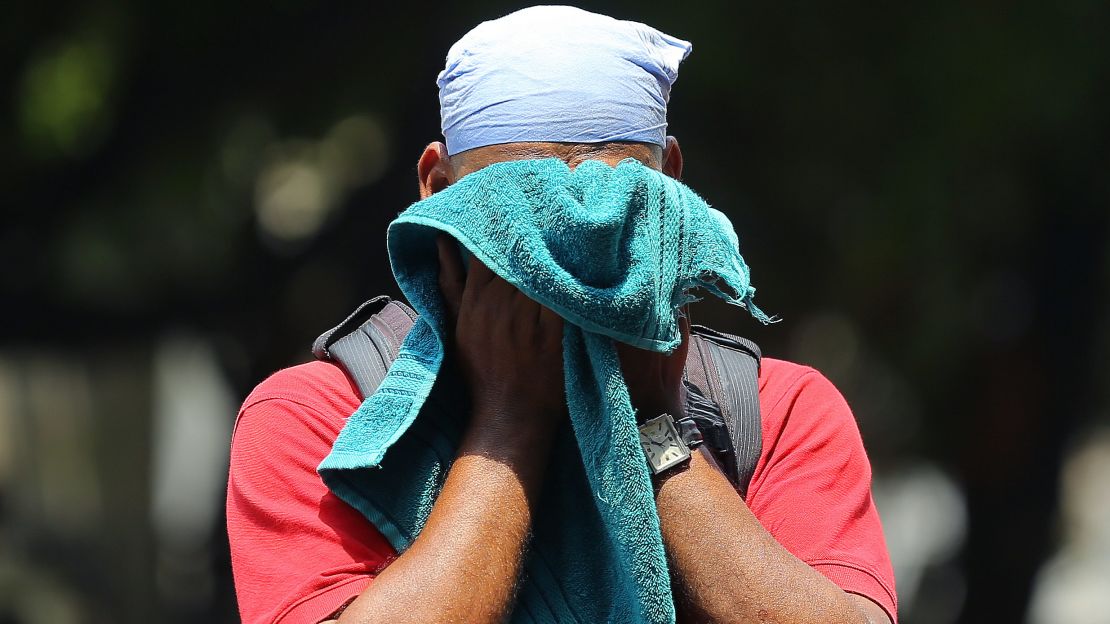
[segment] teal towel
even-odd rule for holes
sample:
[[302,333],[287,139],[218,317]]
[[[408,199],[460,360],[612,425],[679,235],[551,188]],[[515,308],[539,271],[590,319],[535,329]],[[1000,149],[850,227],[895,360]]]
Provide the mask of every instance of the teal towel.
[[731,223],[684,185],[629,158],[613,168],[599,161],[585,161],[572,170],[559,159],[500,162],[467,176],[445,190],[409,207],[388,228],[388,248],[394,274],[402,291],[420,315],[380,387],[352,414],[318,471],[329,488],[374,523],[400,552],[409,546],[421,530],[445,478],[465,426],[465,415],[453,412],[444,392],[431,393],[445,353],[442,341],[446,309],[437,285],[436,234],[446,231],[505,280],[564,317],[564,364],[570,423],[557,439],[540,502],[519,596],[512,618],[513,622],[674,622],[675,612],[651,482],[613,340],[660,352],[671,352],[681,341],[675,310],[696,298],[690,291],[700,287],[769,321],[751,302],[754,292]]

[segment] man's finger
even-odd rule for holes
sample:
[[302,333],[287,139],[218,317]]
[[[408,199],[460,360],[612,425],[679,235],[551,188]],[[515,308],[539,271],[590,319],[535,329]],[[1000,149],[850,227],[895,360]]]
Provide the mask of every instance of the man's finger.
[[476,257],[470,256],[469,271],[467,275],[467,286],[482,286],[500,277]]
[[677,383],[683,376],[686,364],[690,341],[690,323],[688,309],[684,307],[679,311],[678,326],[681,339],[681,343],[669,357],[664,361],[664,381],[670,383]]
[[684,355],[688,350],[691,331],[691,324],[688,306],[679,310],[678,325],[682,342],[677,351],[681,351]]
[[457,318],[465,286],[466,276],[458,247],[454,239],[446,234],[439,233],[436,240],[439,262],[439,277],[438,282],[453,323]]
[[546,306],[539,305],[539,315],[538,320],[541,326],[556,330],[561,340],[562,332],[563,320],[560,315]]

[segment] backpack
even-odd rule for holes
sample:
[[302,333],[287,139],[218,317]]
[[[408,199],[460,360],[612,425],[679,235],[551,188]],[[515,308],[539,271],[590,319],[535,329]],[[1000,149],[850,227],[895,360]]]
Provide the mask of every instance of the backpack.
[[[762,449],[762,427],[758,394],[758,377],[761,353],[757,345],[746,339],[693,324],[684,380],[687,390],[687,415],[691,416],[702,432],[704,440],[741,496],[746,497],[748,486]],[[374,393],[397,355],[399,347],[418,316],[408,305],[380,295],[362,304],[341,323],[318,337],[313,344],[313,354],[317,359],[338,364],[352,380],[364,398]]]

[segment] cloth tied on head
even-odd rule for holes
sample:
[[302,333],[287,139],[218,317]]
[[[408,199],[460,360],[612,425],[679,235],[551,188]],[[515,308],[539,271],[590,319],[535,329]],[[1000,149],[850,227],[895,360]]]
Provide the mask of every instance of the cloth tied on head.
[[594,143],[617,141],[645,142],[665,147],[667,102],[680,65],[692,49],[691,44],[638,22],[624,21],[566,6],[534,6],[482,24],[471,30],[450,48],[438,80],[442,130],[450,155],[488,145],[518,142],[571,142]]

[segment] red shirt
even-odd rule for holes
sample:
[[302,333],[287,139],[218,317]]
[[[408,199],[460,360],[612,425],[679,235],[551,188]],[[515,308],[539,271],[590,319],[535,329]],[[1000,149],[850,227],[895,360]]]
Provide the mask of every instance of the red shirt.
[[[256,387],[241,408],[233,437],[227,505],[227,519],[235,583],[242,620],[245,624],[317,624],[364,590],[397,555],[385,539],[369,521],[326,489],[315,468],[328,453],[346,419],[360,404],[359,392],[339,367],[326,362],[312,362],[279,371]],[[854,417],[840,393],[817,370],[764,357],[758,384],[763,426],[762,452],[749,487],[747,505],[762,524],[787,550],[849,592],[864,595],[882,606],[897,621],[893,572],[870,490],[871,470]]]

